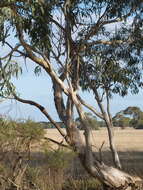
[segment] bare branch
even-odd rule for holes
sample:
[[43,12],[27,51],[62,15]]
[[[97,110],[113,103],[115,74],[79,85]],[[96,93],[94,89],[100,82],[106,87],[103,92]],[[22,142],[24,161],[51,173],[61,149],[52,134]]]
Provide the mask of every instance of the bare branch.
[[[15,51],[19,53],[21,55],[25,57],[28,57],[27,54],[26,54],[23,52],[17,49]],[[7,47],[10,47],[13,51],[13,48],[9,43],[5,41],[5,44],[9,46]]]
[[95,108],[85,102],[78,94],[77,96],[78,98],[82,105],[83,105],[91,111],[97,116],[102,119],[103,119],[103,117],[101,113],[98,112],[94,109]]
[[52,142],[62,147],[66,148],[71,149],[70,146],[63,144],[63,140],[62,142],[57,142],[57,141],[50,138],[44,137],[44,139]]
[[[22,103],[23,103],[27,104],[32,105],[38,108],[46,117],[57,129],[61,135],[62,135],[65,139],[66,135],[62,130],[58,124],[53,120],[44,107],[36,102],[30,100],[26,100],[19,97],[15,94],[13,94],[14,98],[18,101]],[[68,140],[66,137],[66,142]]]
[[1,60],[3,60],[9,57],[12,57],[12,54],[16,51],[17,51],[20,46],[20,44],[18,45],[13,48],[12,48],[11,52],[9,52],[6,56],[2,57],[1,56]]
[[102,164],[103,160],[102,153],[102,149],[105,143],[105,141],[103,141],[100,148],[99,149],[100,161]]
[[58,25],[58,29],[59,28],[64,32],[65,32],[65,28],[55,20],[51,17],[50,19],[52,23],[53,22],[57,27]]
[[59,57],[60,56],[57,56],[55,52],[52,50],[53,58],[55,58],[55,59],[62,68],[64,69],[64,66],[62,62]]

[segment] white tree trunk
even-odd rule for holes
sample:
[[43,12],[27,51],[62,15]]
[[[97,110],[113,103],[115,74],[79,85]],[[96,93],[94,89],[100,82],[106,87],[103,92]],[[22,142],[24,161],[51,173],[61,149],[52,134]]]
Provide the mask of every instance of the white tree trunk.
[[[108,189],[123,190],[143,190],[139,188],[137,184],[139,181],[141,184],[141,180],[140,178],[136,178],[122,171],[121,170],[107,165],[97,159],[95,153],[92,152],[90,141],[90,131],[86,132],[85,133],[86,144],[83,143],[79,134],[78,129],[76,129],[74,134],[72,135],[77,134],[74,136],[73,137],[73,147],[75,151],[76,151],[83,166],[90,175],[98,179],[99,179],[100,182],[106,186],[106,190]],[[88,140],[88,145],[87,143]]]

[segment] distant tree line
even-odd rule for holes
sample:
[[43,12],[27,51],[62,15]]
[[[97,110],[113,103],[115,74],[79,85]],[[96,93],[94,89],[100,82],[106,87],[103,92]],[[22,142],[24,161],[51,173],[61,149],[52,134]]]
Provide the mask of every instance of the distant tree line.
[[[142,110],[138,107],[132,107],[130,106],[123,110],[122,110],[115,114],[116,115],[112,118],[113,120],[113,126],[116,127],[120,127],[123,129],[128,128],[126,127],[131,127],[137,129],[143,129],[143,114]],[[101,128],[106,127],[105,122],[102,120],[97,120],[97,116],[96,118],[92,113],[88,112],[86,113],[86,117],[89,123],[92,130],[98,130]],[[56,127],[50,122],[40,121],[42,122],[37,122],[43,127],[41,128],[47,129],[51,129]],[[80,120],[79,116],[75,121],[76,121],[77,129],[78,127],[81,131],[83,129]],[[63,122],[57,122],[58,124],[61,128],[65,128],[65,126]],[[0,116],[0,121],[4,120],[3,119],[3,117],[1,114]]]
[[113,118],[113,125],[116,127],[120,127],[124,128],[128,127],[132,127],[136,129],[143,129],[143,113],[139,107],[128,107],[124,110],[122,110],[116,114]]
[[[120,128],[124,129],[128,127],[131,127],[137,129],[143,129],[143,114],[142,110],[138,107],[132,107],[130,106],[123,110],[122,110],[115,114],[115,116],[113,118],[113,126],[116,127],[122,127]],[[91,113],[88,112],[87,111],[86,116],[87,119],[90,124],[91,129],[96,130],[98,130],[103,127],[106,127],[105,122],[101,120],[100,121]],[[50,122],[40,122],[44,129],[45,128],[55,128],[53,124]],[[82,130],[81,122],[79,117],[75,119],[77,126],[77,127]],[[60,128],[65,128],[65,124],[64,126],[63,122],[56,122],[62,127]]]

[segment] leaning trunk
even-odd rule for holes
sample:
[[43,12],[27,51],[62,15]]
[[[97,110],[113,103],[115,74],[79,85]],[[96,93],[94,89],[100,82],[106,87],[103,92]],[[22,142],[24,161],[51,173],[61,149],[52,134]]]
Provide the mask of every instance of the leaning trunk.
[[121,165],[118,153],[115,146],[114,141],[113,127],[111,122],[106,121],[106,124],[108,132],[108,136],[109,140],[110,148],[112,155],[113,160],[115,167],[119,168],[120,169],[121,169]]
[[121,165],[117,150],[116,149],[114,142],[113,126],[112,121],[112,120],[109,109],[109,103],[108,94],[107,97],[107,114],[105,111],[101,101],[100,100],[99,93],[98,95],[97,89],[94,89],[95,97],[100,109],[104,120],[108,131],[108,135],[109,139],[110,148],[112,155],[113,162],[116,168],[117,168],[121,169]]
[[[103,184],[106,186],[106,190],[109,186],[109,189],[128,190],[137,190],[132,188],[136,185],[136,183],[133,177],[126,173],[116,168],[114,168],[105,164],[101,161],[97,159],[96,154],[92,151],[91,134],[90,127],[88,121],[82,108],[82,106],[80,102],[77,97],[76,92],[71,89],[69,98],[68,99],[66,107],[65,107],[63,103],[64,103],[61,89],[60,91],[58,87],[54,86],[54,92],[56,97],[57,94],[57,98],[54,99],[59,116],[61,119],[66,125],[67,134],[68,138],[68,142],[78,156],[83,166],[90,175],[96,178]],[[76,126],[73,119],[72,118],[72,114],[73,106],[74,104],[80,117],[82,127],[83,127],[84,131],[84,135],[85,141],[82,140],[79,130]],[[113,138],[111,131],[109,129],[108,133],[109,132],[111,136],[110,140],[114,139]],[[113,146],[112,145],[112,150],[115,150]],[[111,140],[111,144],[113,145],[113,140],[112,142]],[[115,151],[114,156],[116,155]]]
[[[85,131],[85,143],[83,143],[82,139],[78,130],[76,128],[74,133],[72,133],[72,144],[74,151],[76,151],[81,162],[86,171],[92,176],[96,178],[105,186],[106,186],[106,190],[110,189],[121,190],[138,190],[137,183],[136,179],[132,176],[118,169],[107,165],[100,161],[96,158],[96,154],[92,152],[92,147],[90,143],[90,131],[86,130]],[[138,181],[141,181],[139,178]],[[78,133],[78,138],[77,136]],[[74,135],[75,133],[75,137]]]

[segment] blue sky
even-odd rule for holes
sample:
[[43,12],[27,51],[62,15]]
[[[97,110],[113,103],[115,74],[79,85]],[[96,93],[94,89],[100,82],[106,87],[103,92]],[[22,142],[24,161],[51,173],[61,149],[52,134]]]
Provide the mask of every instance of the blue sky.
[[[27,60],[27,67],[31,69],[27,71],[26,67],[23,67],[23,75],[17,80],[18,79],[13,79],[13,83],[14,83],[16,87],[18,92],[22,98],[29,99],[36,101],[45,107],[53,118],[58,121],[59,119],[56,112],[54,105],[53,97],[52,93],[53,93],[51,81],[49,77],[43,72],[41,76],[38,76],[40,77],[34,75],[34,66],[35,66],[31,61]],[[32,119],[36,121],[47,121],[47,120],[43,114],[36,108],[32,106],[19,103],[13,100],[13,101],[9,100],[11,101],[4,101],[4,102],[0,104],[0,115],[6,115],[10,117],[10,118],[17,119],[21,118],[22,119],[28,119],[28,118]],[[142,96],[143,90],[140,90],[139,94],[135,95],[130,94],[127,96],[123,98],[118,96],[119,95],[114,95],[113,99],[111,101],[111,111],[112,115],[114,115],[121,110],[125,109],[129,106],[137,106],[141,108],[143,111],[143,105]],[[95,107],[97,107],[97,105],[91,93],[83,92],[85,93],[81,93],[82,97],[90,104]],[[22,65],[23,63],[21,59],[17,60],[20,61]]]
[[[23,73],[25,74],[18,79],[20,80],[13,79],[13,81],[17,88],[17,90],[20,94],[20,96],[26,99],[30,99],[38,102],[42,105],[46,107],[50,114],[55,120],[59,120],[57,116],[56,111],[54,107],[54,105],[52,93],[53,92],[51,83],[50,78],[48,78],[44,73],[42,76],[36,77],[33,72],[34,68],[31,62],[31,71]],[[34,120],[37,121],[47,121],[47,120],[38,109],[32,106],[28,105],[27,105],[13,101],[9,100],[11,101],[6,101],[0,104],[0,114],[8,115],[10,117],[14,119],[16,119],[20,118],[25,119],[29,118]],[[129,94],[129,95],[123,98],[118,96],[119,95],[115,95],[111,101],[111,112],[113,115],[119,111],[129,106],[137,106],[141,108],[143,110],[142,92],[143,92],[141,89],[139,93],[140,94],[134,95]],[[95,100],[93,98],[91,93],[82,93],[82,97],[90,104],[94,106],[96,106]]]

